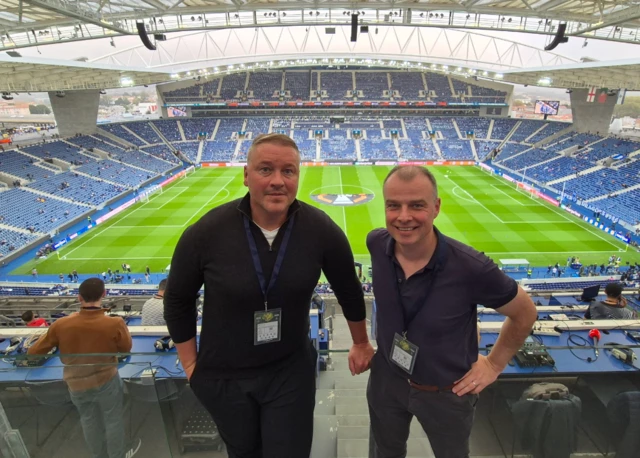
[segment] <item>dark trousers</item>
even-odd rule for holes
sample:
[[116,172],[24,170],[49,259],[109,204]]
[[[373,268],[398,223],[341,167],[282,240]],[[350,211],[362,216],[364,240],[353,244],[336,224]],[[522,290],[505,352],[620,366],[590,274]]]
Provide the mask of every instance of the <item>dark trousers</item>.
[[208,379],[205,374],[195,373],[191,380],[191,386],[194,393],[211,415],[226,445],[229,458],[305,458],[310,456],[312,442],[316,386],[315,374],[316,360],[314,349],[296,361],[279,370],[265,374],[255,378],[238,380]]
[[388,362],[378,353],[374,358],[368,383],[367,394],[371,425],[369,458],[405,458],[407,454],[407,445],[412,417],[416,417],[426,433],[436,458],[465,458],[469,456],[469,441],[478,395],[467,395],[460,397],[450,391],[440,392],[426,392],[411,387],[408,382],[408,378],[402,378],[392,371]]

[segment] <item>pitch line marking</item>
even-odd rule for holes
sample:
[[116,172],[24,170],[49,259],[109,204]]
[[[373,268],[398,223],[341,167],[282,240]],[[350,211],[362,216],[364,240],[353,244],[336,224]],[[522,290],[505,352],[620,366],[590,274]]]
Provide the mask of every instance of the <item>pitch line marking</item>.
[[[124,215],[119,219],[115,220],[111,225],[109,225],[102,230],[97,232],[89,238],[88,238],[78,246],[73,248],[69,252],[64,254],[65,257],[69,255],[99,235],[105,232],[118,222],[122,221],[130,216],[134,213],[141,209],[146,205],[151,202],[152,198],[150,198],[148,202],[145,202],[137,208],[136,208],[129,213]],[[162,194],[157,194],[152,197],[155,198]]]
[[[344,225],[344,232],[346,236],[348,234],[347,230],[347,226],[346,211],[344,206],[342,206],[343,219]],[[342,167],[338,166],[339,175],[340,183],[340,193],[344,195],[343,188],[343,182],[342,177],[341,168]]]
[[490,185],[499,192],[511,199],[515,201],[517,203],[522,206],[529,207],[537,206],[537,204],[533,205],[529,204],[526,204],[520,201],[507,193],[503,191],[498,187],[494,185]]
[[229,196],[231,194],[230,193],[226,188],[231,182],[232,181],[236,179],[236,176],[233,176],[227,181],[223,187],[219,189],[216,193],[213,194],[211,198],[200,207],[183,225],[183,227],[187,225],[195,216],[197,216],[200,211],[214,199],[215,199],[218,194],[222,191],[226,191],[228,194],[223,199]]
[[447,175],[446,176],[447,180],[448,179],[458,188],[465,193],[471,198],[473,202],[479,205],[484,208],[487,212],[494,216],[499,222],[504,224],[504,221],[500,218],[483,204],[477,200],[474,196],[467,191],[465,190],[461,187],[452,179]]
[[[561,212],[557,211],[555,207],[550,205],[548,207],[541,202],[536,201],[534,198],[527,193],[525,193],[531,200],[535,202],[542,207],[551,209],[555,213],[559,215],[566,220],[582,229],[587,231],[594,235],[618,250],[620,250],[627,247],[621,247],[613,243],[609,240],[604,237],[600,234],[591,230],[591,227],[587,225],[583,226],[576,221],[571,219]],[[495,175],[490,175],[497,180],[501,180]],[[515,188],[520,192],[519,188]]]

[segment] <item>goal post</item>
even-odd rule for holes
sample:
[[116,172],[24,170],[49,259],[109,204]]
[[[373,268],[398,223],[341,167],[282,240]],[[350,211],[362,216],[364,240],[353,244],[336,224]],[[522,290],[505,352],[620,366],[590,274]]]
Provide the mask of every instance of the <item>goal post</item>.
[[153,196],[158,195],[163,193],[163,188],[160,186],[153,186],[142,193],[141,192],[139,201],[140,200],[146,203],[150,201]]

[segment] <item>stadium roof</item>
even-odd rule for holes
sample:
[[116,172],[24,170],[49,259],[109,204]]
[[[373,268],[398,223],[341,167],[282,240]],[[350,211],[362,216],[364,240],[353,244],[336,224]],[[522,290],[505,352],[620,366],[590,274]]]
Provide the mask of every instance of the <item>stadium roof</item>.
[[244,63],[229,64],[219,68],[177,73],[163,69],[119,66],[111,64],[68,61],[29,57],[10,57],[0,55],[0,90],[10,92],[40,92],[60,90],[106,89],[155,84],[169,81],[197,79],[253,70],[262,71],[300,67],[320,66],[337,67],[373,67],[437,72],[465,78],[476,77],[517,84],[561,88],[607,87],[613,89],[640,90],[640,59],[610,62],[594,62],[504,71],[499,73],[494,70],[484,70],[476,66],[457,67],[443,64],[429,64],[419,61],[395,61],[393,56],[381,55],[379,59],[351,58],[347,55],[332,58],[296,59],[295,55],[285,56],[284,60],[257,62],[247,58]]
[[551,67],[545,67],[511,70],[503,72],[504,80],[512,83],[565,88],[579,88],[592,87],[616,89],[640,90],[640,59],[618,61],[600,62],[588,62],[577,64],[563,65]]
[[436,0],[391,0],[319,1],[283,0],[266,2],[262,0],[105,0],[0,0],[0,50],[121,35],[136,35],[136,21],[144,21],[150,33],[165,33],[222,28],[248,28],[278,26],[321,25],[342,25],[349,21],[351,13],[358,12],[362,24],[494,30],[554,35],[560,22],[568,22],[567,34],[575,36],[633,43],[640,43],[640,6],[636,0]]
[[134,85],[153,84],[170,80],[170,74],[161,70],[145,69],[72,61],[66,61],[29,57],[21,57],[17,58],[0,55],[0,90],[8,92],[41,92],[57,90],[79,90],[117,88]]

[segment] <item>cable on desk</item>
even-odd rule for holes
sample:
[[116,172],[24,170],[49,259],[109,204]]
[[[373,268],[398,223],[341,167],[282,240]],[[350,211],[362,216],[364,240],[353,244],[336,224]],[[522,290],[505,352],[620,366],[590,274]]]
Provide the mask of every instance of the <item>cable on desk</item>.
[[[569,334],[568,339],[568,348],[572,355],[576,358],[580,360],[588,363],[592,363],[598,360],[599,354],[597,351],[595,358],[590,357],[584,358],[578,355],[574,351],[574,347],[589,347],[590,343],[583,337],[577,334],[573,333],[565,321],[566,330]],[[561,332],[566,332],[557,326],[553,328]]]

